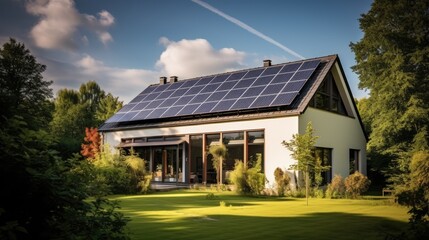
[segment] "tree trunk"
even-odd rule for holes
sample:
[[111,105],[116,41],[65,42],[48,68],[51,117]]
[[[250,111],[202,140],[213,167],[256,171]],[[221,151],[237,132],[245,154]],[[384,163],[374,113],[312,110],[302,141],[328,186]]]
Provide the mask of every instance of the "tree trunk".
[[305,168],[307,168],[306,170],[305,177],[306,193],[306,201],[308,207],[309,191],[309,177],[308,166]]
[[220,172],[219,170],[220,178],[219,176],[220,180],[220,184],[223,184],[223,176],[222,178],[223,172],[223,168],[222,170],[223,163],[223,159],[224,158],[220,157],[219,161],[220,163],[220,167],[219,165]]

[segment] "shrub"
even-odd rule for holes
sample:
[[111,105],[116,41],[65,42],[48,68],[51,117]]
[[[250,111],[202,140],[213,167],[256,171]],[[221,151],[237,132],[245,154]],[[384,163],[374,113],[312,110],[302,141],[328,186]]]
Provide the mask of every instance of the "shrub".
[[247,183],[246,180],[246,169],[242,161],[236,160],[235,163],[234,170],[231,172],[230,177],[230,181],[235,187],[235,191],[239,194],[246,194],[250,193],[250,188]]
[[231,183],[235,185],[235,191],[239,194],[245,194],[260,195],[264,188],[266,183],[265,176],[261,171],[261,167],[262,159],[259,154],[255,166],[251,168],[247,168],[242,161],[236,160],[234,170],[235,171],[231,172],[230,179]]
[[281,168],[277,167],[274,172],[275,179],[276,183],[276,187],[278,196],[284,196],[286,191],[289,187],[290,182],[291,180],[288,174],[284,172]]
[[343,178],[339,175],[335,175],[330,184],[328,184],[326,191],[326,198],[340,198],[344,197],[345,193],[345,186]]
[[361,173],[357,171],[356,172],[350,175],[345,179],[345,183],[346,193],[348,197],[355,198],[359,197],[363,192],[367,191],[369,186],[371,182],[368,178]]
[[313,197],[318,198],[324,198],[324,193],[323,189],[316,187],[314,187],[313,190]]

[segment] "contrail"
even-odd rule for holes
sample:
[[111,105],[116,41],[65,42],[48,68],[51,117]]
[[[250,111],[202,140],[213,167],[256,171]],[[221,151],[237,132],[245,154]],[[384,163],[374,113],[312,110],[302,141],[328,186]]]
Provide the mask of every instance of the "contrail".
[[304,57],[292,50],[271,38],[271,37],[267,36],[248,25],[233,17],[226,14],[212,6],[202,1],[198,0],[192,0],[193,2],[198,4],[203,7],[215,13],[229,21],[235,24],[253,34],[274,45],[278,47],[292,55],[300,59],[305,59],[305,57]]

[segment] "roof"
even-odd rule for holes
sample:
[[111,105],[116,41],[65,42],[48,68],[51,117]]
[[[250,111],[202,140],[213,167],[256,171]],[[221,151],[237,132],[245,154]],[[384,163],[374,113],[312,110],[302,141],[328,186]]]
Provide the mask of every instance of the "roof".
[[172,83],[150,85],[98,128],[102,131],[112,131],[122,129],[130,129],[162,126],[199,124],[205,122],[214,122],[233,121],[241,119],[253,119],[302,114],[318,87],[337,59],[337,55],[321,57],[290,62],[268,66],[223,73],[183,80]]

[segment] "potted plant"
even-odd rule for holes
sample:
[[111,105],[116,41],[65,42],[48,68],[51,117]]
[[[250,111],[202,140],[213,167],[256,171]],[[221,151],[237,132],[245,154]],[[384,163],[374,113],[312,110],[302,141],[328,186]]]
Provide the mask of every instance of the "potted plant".
[[161,181],[162,177],[162,164],[157,164],[156,167],[155,177],[155,181]]

